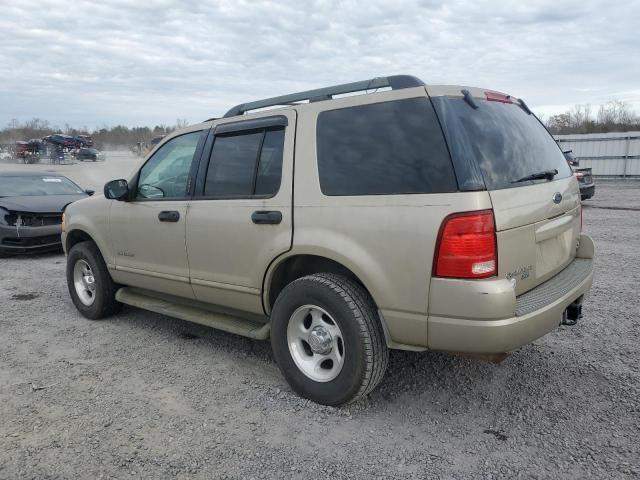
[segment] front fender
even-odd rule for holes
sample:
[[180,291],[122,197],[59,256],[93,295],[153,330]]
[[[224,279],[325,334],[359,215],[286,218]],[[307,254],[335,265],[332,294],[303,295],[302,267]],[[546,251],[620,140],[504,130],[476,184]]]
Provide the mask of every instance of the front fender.
[[65,212],[65,218],[64,231],[62,235],[63,248],[68,254],[68,241],[73,232],[80,232],[89,237],[95,242],[99,249],[107,266],[111,269],[115,264],[115,255],[111,248],[109,218],[109,212],[112,201],[101,197],[93,197],[70,205]]

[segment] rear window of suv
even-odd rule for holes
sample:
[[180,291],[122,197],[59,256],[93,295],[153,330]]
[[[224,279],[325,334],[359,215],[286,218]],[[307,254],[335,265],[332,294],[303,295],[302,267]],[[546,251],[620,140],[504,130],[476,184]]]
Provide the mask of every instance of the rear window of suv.
[[319,114],[317,124],[317,144],[319,179],[322,192],[326,195],[365,195],[388,194],[439,193],[457,191],[456,179],[445,141],[433,108],[428,98],[421,97],[326,111]]
[[445,97],[435,97],[433,102],[443,125],[454,160],[459,162],[474,159],[480,169],[487,189],[494,190],[527,185],[541,180],[518,182],[516,181],[535,173],[552,170],[559,171],[554,179],[570,177],[571,171],[562,152],[552,137],[533,114],[529,114],[517,104],[480,100],[476,99],[477,109],[473,108],[462,99],[456,99]]

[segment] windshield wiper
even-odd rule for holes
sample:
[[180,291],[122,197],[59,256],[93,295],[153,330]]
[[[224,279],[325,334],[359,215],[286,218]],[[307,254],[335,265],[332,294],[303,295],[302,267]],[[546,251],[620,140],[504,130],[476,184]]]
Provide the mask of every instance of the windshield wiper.
[[545,179],[549,181],[553,180],[553,179],[558,173],[557,168],[552,170],[548,170],[539,172],[532,174],[511,182],[512,183],[518,183],[527,181]]

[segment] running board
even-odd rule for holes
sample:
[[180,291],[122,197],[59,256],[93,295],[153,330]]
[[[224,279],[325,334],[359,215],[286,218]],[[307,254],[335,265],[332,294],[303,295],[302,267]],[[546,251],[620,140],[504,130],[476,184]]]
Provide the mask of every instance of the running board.
[[230,333],[241,335],[252,339],[265,340],[269,338],[270,330],[270,323],[263,323],[223,313],[214,312],[200,307],[187,299],[178,299],[172,302],[157,297],[146,291],[129,287],[122,287],[116,293],[116,300],[121,303],[199,324],[221,330]]

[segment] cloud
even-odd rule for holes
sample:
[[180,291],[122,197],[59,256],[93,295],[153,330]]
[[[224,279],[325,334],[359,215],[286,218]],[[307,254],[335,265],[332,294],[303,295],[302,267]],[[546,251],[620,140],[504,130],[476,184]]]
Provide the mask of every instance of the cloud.
[[268,1],[158,0],[142,2],[115,0],[101,2],[49,0],[15,2],[4,8],[0,23],[0,126],[12,118],[25,119],[39,117],[60,124],[99,126],[105,124],[172,124],[176,118],[186,118],[193,122],[222,114],[231,106],[244,101],[387,74],[411,73],[430,83],[449,83],[485,86],[524,97],[533,108],[549,114],[576,103],[601,103],[617,93],[640,109],[637,91],[640,68],[634,22],[640,17],[640,5],[636,2],[568,0],[559,5],[557,1],[406,1]]

